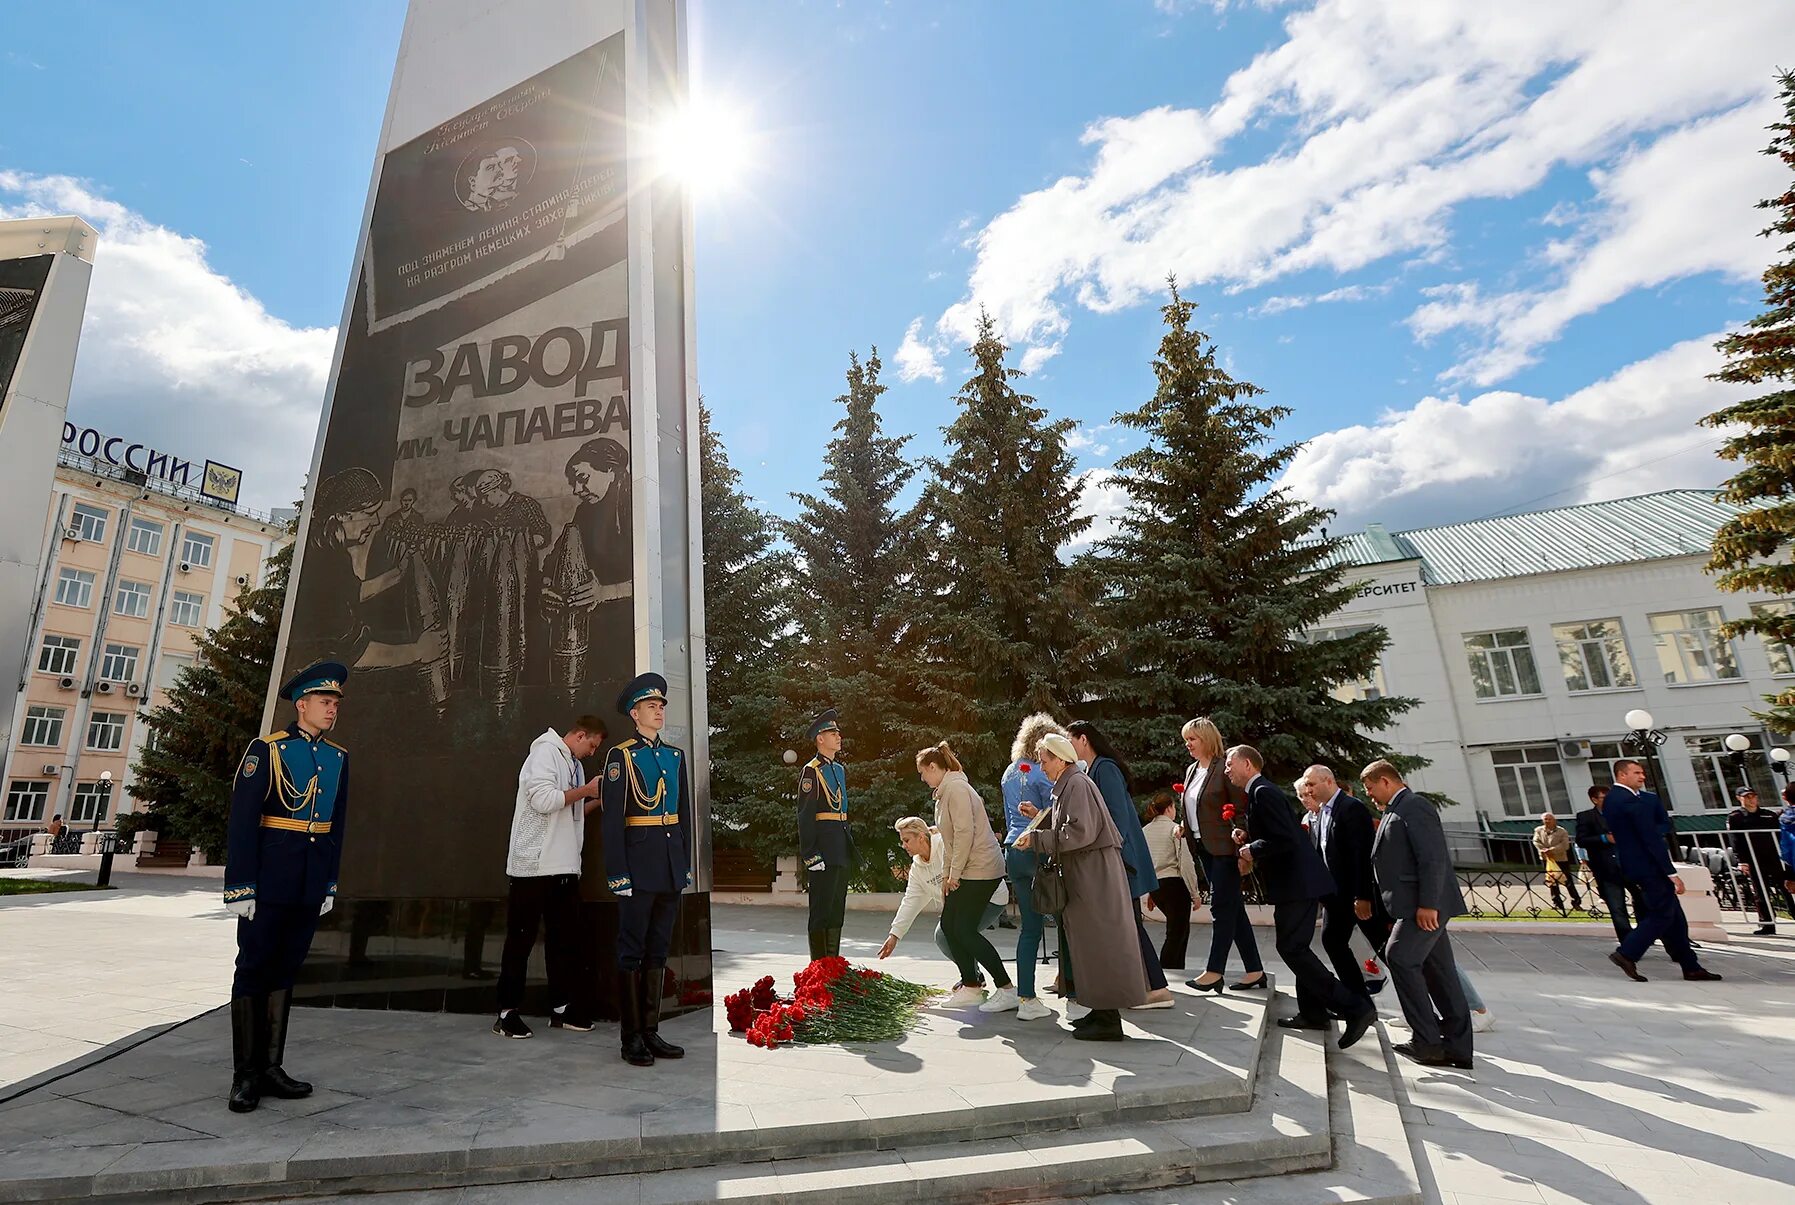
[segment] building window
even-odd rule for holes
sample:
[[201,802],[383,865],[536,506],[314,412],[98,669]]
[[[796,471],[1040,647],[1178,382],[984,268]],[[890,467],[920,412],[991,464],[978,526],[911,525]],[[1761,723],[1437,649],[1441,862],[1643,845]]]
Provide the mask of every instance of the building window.
[[1554,625],[1552,630],[1568,689],[1573,692],[1635,687],[1636,683],[1619,619],[1602,619],[1576,623]]
[[6,822],[42,822],[46,811],[51,783],[47,781],[14,780],[9,786],[3,816]]
[[175,591],[172,597],[171,622],[177,625],[192,627],[201,627],[205,600],[202,594],[185,591]]
[[115,595],[115,613],[122,616],[137,618],[146,618],[148,614],[151,588],[147,583],[120,580]]
[[99,782],[78,783],[74,790],[69,823],[77,824],[103,821],[106,817],[106,809],[110,793],[110,784]]
[[40,651],[39,672],[57,675],[73,675],[76,671],[81,639],[57,635],[45,635]]
[[56,603],[73,607],[85,608],[91,605],[95,574],[91,572],[65,567],[60,572],[55,597]]
[[75,504],[69,528],[77,538],[84,541],[99,542],[104,540],[108,517],[108,512],[103,509],[84,504]]
[[1541,694],[1541,690],[1537,669],[1526,631],[1522,629],[1508,629],[1465,635],[1464,642],[1476,696],[1485,699]]
[[209,567],[213,561],[214,537],[207,534],[189,531],[184,534],[181,557],[181,561],[197,568]]
[[1505,813],[1509,817],[1536,816],[1548,810],[1562,816],[1568,814],[1570,802],[1566,779],[1557,748],[1551,745],[1492,749],[1491,756]]
[[94,712],[90,718],[87,736],[87,748],[92,751],[111,752],[122,749],[125,723],[125,715],[118,713]]
[[106,645],[100,671],[100,678],[113,682],[129,682],[135,678],[140,650],[136,647],[110,643]]
[[1764,744],[1761,733],[1745,733],[1752,745],[1745,753],[1745,768],[1741,770],[1724,744],[1725,735],[1695,736],[1685,738],[1704,809],[1729,809],[1737,805],[1732,793],[1738,786],[1749,785],[1756,789],[1767,807],[1773,805],[1778,796],[1778,790],[1771,771],[1764,759]]
[[57,747],[61,745],[63,724],[66,708],[39,705],[28,707],[19,742],[23,745],[43,747]]
[[155,556],[159,554],[164,532],[164,524],[141,517],[134,517],[130,524],[127,545],[129,551],[151,556]]
[[[1588,764],[1593,786],[1610,787],[1615,784],[1614,768],[1616,763],[1622,760],[1638,761],[1643,765],[1648,765],[1645,759],[1628,753],[1621,742],[1606,742],[1596,741],[1591,743],[1591,752]],[[1648,784],[1647,789],[1657,790]]]
[[1666,684],[1686,684],[1739,678],[1741,675],[1730,642],[1722,637],[1719,630],[1725,621],[1720,608],[1708,608],[1690,611],[1655,614],[1649,617],[1658,659]]
[[[1777,675],[1795,675],[1795,650],[1791,646],[1774,640],[1767,636],[1762,638],[1773,673]],[[1752,604],[1751,609],[1755,617],[1762,619],[1785,618],[1795,612],[1795,601],[1781,600],[1777,601]]]
[[171,690],[176,683],[181,672],[193,665],[195,657],[187,655],[164,652],[158,659],[156,667],[156,687],[164,691]]

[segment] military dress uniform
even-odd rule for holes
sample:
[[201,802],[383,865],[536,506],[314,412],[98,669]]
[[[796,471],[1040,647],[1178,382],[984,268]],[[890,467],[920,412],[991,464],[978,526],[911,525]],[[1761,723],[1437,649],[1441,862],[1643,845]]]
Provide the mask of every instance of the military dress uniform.
[[[224,902],[239,915],[232,1005],[234,1072],[230,1106],[235,1111],[253,1110],[261,1093],[294,1099],[310,1094],[311,1085],[290,1078],[282,1068],[292,988],[321,914],[335,897],[349,790],[348,757],[343,747],[321,736],[308,736],[296,721],[249,744],[235,776],[228,825]],[[341,694],[347,670],[341,663],[323,662],[302,671],[283,686],[279,697],[292,702],[309,693]]]
[[[690,775],[685,751],[637,731],[608,752],[603,773],[602,824],[607,888],[619,897],[617,963],[621,973],[622,1057],[636,1065],[652,1065],[655,1058],[679,1058],[684,1051],[658,1037],[663,975],[682,892],[692,884],[687,816],[691,798]],[[667,683],[660,674],[643,674],[619,695],[618,710],[626,716],[643,701],[666,698]]]
[[[849,875],[855,853],[845,788],[845,770],[838,761],[818,753],[800,771],[797,817],[801,858],[808,874],[809,911],[808,926],[811,959],[839,956]],[[824,732],[839,731],[837,710],[830,709],[815,718],[807,734],[813,742]]]

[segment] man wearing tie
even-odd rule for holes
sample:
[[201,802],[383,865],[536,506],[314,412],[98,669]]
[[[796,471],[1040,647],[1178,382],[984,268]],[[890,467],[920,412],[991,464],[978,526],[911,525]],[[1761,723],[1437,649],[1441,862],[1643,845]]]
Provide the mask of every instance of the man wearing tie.
[[1671,861],[1664,837],[1671,824],[1658,795],[1644,790],[1646,775],[1642,763],[1629,759],[1615,763],[1615,784],[1605,797],[1602,812],[1614,841],[1620,870],[1628,883],[1639,891],[1638,923],[1608,958],[1635,982],[1647,981],[1635,964],[1662,937],[1667,952],[1682,967],[1684,979],[1692,981],[1719,981],[1721,976],[1702,968],[1690,944],[1687,921],[1677,897],[1685,888]]
[[1392,762],[1381,760],[1369,764],[1361,774],[1367,793],[1385,813],[1372,846],[1371,857],[1383,904],[1395,923],[1385,947],[1385,960],[1413,1040],[1395,1045],[1396,1052],[1422,1065],[1473,1068],[1472,1024],[1469,1005],[1459,977],[1447,927],[1450,918],[1465,910],[1436,804],[1409,789]]
[[1369,1002],[1370,995],[1383,987],[1383,979],[1367,983],[1349,943],[1355,927],[1362,932],[1374,953],[1382,950],[1393,925],[1379,898],[1370,857],[1376,827],[1367,804],[1342,790],[1329,766],[1313,765],[1304,773],[1303,782],[1317,804],[1310,825],[1318,851],[1338,890],[1324,901],[1321,943],[1341,982]]
[[1359,1040],[1378,1015],[1368,996],[1350,990],[1332,975],[1312,950],[1319,900],[1334,893],[1335,885],[1284,793],[1262,775],[1263,756],[1251,746],[1239,745],[1228,750],[1225,766],[1227,778],[1247,793],[1252,834],[1235,829],[1242,878],[1257,867],[1266,899],[1274,905],[1276,948],[1295,978],[1298,1014],[1277,1020],[1280,1028],[1328,1029],[1332,1015],[1347,1021],[1338,1043],[1343,1050]]

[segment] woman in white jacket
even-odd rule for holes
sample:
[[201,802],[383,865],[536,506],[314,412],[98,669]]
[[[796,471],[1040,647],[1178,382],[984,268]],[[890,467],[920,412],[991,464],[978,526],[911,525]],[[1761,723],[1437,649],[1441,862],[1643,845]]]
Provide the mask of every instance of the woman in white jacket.
[[[944,885],[948,871],[946,846],[942,836],[918,816],[901,818],[895,825],[904,849],[913,858],[906,876],[906,891],[891,924],[889,934],[877,955],[881,959],[889,957],[923,911],[941,908],[944,902]],[[1000,887],[998,893],[985,908],[979,923],[980,931],[994,923],[1008,900],[1007,889]],[[952,960],[954,956],[941,927],[937,925],[934,935],[935,943],[943,956]],[[1033,1011],[1025,1007],[1019,1015],[1025,1020],[1054,1014],[1037,1002]]]

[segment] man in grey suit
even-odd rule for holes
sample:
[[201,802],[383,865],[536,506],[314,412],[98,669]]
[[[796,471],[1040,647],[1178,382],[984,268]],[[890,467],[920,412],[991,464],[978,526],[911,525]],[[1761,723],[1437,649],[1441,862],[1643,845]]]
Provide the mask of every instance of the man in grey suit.
[[1424,1065],[1472,1069],[1473,1046],[1470,1010],[1459,978],[1447,929],[1449,919],[1465,910],[1437,809],[1433,802],[1407,788],[1394,764],[1381,759],[1366,767],[1361,775],[1367,793],[1384,813],[1370,852],[1375,876],[1385,907],[1395,923],[1383,953],[1413,1040],[1394,1046],[1398,1053]]

